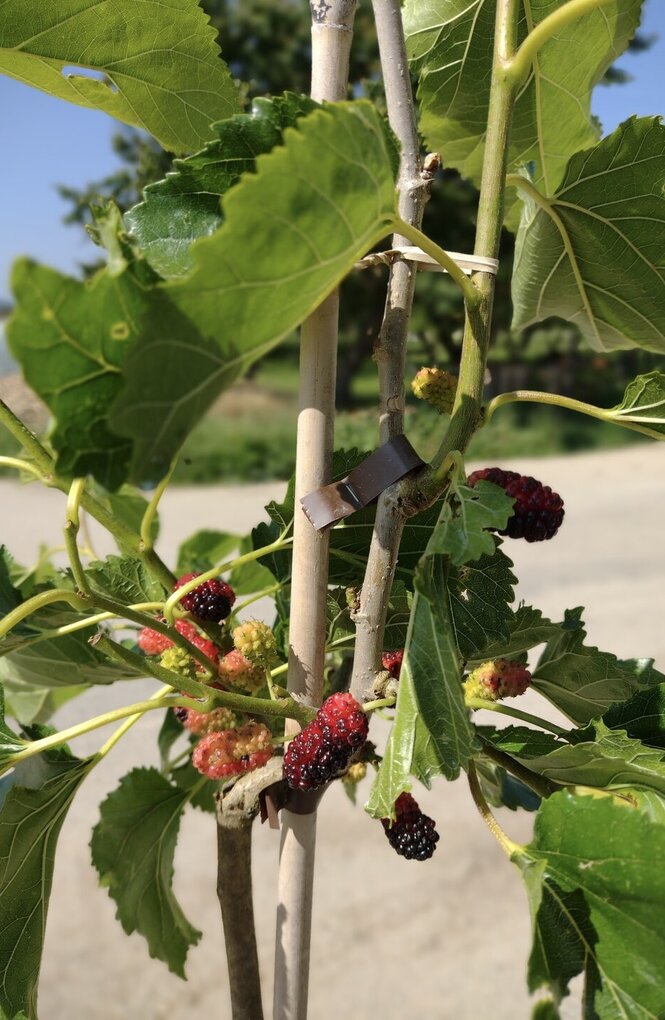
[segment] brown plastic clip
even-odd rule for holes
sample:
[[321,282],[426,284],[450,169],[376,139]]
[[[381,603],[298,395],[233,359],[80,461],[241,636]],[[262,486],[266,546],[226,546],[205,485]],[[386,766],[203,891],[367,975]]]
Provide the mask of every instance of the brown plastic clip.
[[301,499],[303,510],[314,528],[321,530],[348,516],[370,504],[387,488],[413,470],[423,466],[423,462],[404,435],[400,435],[388,441],[371,454],[350,472],[345,478],[315,490]]

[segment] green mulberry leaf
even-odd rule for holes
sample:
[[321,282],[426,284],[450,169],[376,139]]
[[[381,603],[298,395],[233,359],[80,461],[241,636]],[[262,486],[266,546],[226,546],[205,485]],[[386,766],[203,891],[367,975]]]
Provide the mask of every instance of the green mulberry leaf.
[[183,160],[175,161],[172,170],[165,179],[150,185],[144,191],[144,201],[130,210],[124,217],[131,233],[152,267],[163,277],[179,276],[193,268],[194,262],[190,250],[192,242],[215,231],[224,222],[220,199],[246,172],[254,171],[257,155],[268,152],[282,143],[284,129],[295,124],[297,119],[315,109],[317,104],[306,97],[288,94],[283,97],[261,98],[254,101],[251,114],[238,114],[212,126],[211,132],[215,137],[199,152]]
[[627,386],[621,403],[606,412],[606,418],[614,423],[638,430],[661,440],[665,438],[665,373],[654,371],[647,374],[639,376]]
[[548,642],[532,675],[533,686],[574,722],[584,724],[605,713],[613,704],[626,701],[637,693],[665,682],[665,676],[653,668],[653,659],[620,660],[612,654],[584,644],[585,631],[581,616],[582,610],[578,608],[567,612],[560,626],[560,633]]
[[439,518],[429,541],[428,548],[431,553],[439,553],[449,556],[451,562],[458,566],[477,560],[484,555],[493,555],[495,548],[495,541],[490,531],[503,530],[513,513],[514,498],[507,495],[501,487],[485,481],[480,481],[473,487],[462,484],[452,486],[449,497],[444,501]]
[[[513,327],[518,330],[553,315],[575,322],[592,349],[606,351],[636,347],[659,353],[665,352],[665,247],[662,224],[665,219],[662,168],[665,157],[665,126],[656,118],[631,118],[591,149],[574,154],[558,187],[548,198],[523,177],[515,177],[525,204],[516,243],[512,288],[514,310]],[[622,411],[615,416],[620,424]]]
[[[553,194],[565,172],[567,160],[579,150],[596,142],[600,128],[591,115],[591,91],[609,66],[623,52],[638,26],[642,0],[615,0],[585,14],[563,28],[540,49],[515,102],[508,157],[509,170],[533,164],[535,185],[546,195]],[[419,75],[420,125],[429,149],[445,154],[446,165],[453,166],[479,186],[484,158],[484,148],[491,84],[492,52],[496,14],[496,0],[430,0],[425,5],[417,0],[407,0],[404,13],[407,47],[414,71]],[[524,39],[528,31],[562,6],[562,0],[519,0],[518,43]],[[508,207],[508,224],[516,229],[519,211]]]
[[0,1006],[11,1018],[22,1009],[31,1020],[37,1018],[37,989],[49,899],[52,885],[55,853],[59,833],[77,789],[97,760],[73,758],[65,748],[39,757],[38,767],[26,767],[21,763],[10,778],[12,782],[4,798],[0,812]]
[[101,818],[93,832],[91,847],[93,863],[117,906],[117,916],[127,934],[137,931],[146,938],[150,955],[166,962],[170,970],[183,978],[185,960],[189,947],[199,942],[200,934],[186,919],[173,893],[173,859],[182,811],[191,798],[191,791],[176,789],[154,769],[140,768],[131,771],[101,805]]
[[646,811],[629,807],[611,797],[574,796],[562,791],[544,801],[537,815],[533,842],[512,857],[522,873],[529,898],[533,927],[533,947],[529,964],[529,987],[532,992],[546,986],[557,1004],[567,993],[570,980],[578,974],[585,975],[584,1016],[608,1020],[651,1020],[665,1015],[665,984],[661,965],[665,954],[665,874],[660,864],[665,854],[665,827],[651,820]]
[[663,750],[650,748],[639,741],[628,737],[625,732],[611,730],[600,721],[596,721],[589,728],[570,732],[566,737],[558,739],[552,735],[523,727],[511,727],[490,733],[488,738],[493,745],[532,771],[553,782],[568,786],[583,786],[620,791],[636,788],[653,791],[665,797],[665,756]]
[[22,0],[6,0],[0,6],[0,71],[40,90],[82,106],[100,109],[117,119],[150,132],[167,149],[180,153],[197,148],[209,137],[209,123],[232,115],[238,108],[238,94],[227,67],[221,62],[213,28],[196,0],[94,0],[52,0],[48,5],[26,3]]
[[[248,174],[223,197],[224,225],[211,236],[199,239],[192,248],[194,268],[186,277],[166,283],[161,289],[187,320],[196,335],[186,336],[168,324],[147,330],[125,363],[123,388],[110,412],[110,428],[133,441],[133,477],[153,477],[164,472],[185,436],[217,396],[304,320],[341,281],[363,254],[391,230],[395,220],[395,148],[380,116],[367,101],[332,104],[298,120],[296,128],[287,129],[283,145],[257,158],[255,174]],[[155,363],[163,368],[155,374]]]
[[445,562],[442,556],[432,555],[424,558],[415,576],[416,588],[400,677],[395,717],[380,768],[366,809],[375,817],[394,817],[394,802],[400,794],[410,788],[410,775],[414,776],[429,786],[433,777],[442,774],[452,780],[466,767],[476,747],[474,731],[464,701],[461,680],[461,666],[451,624]]

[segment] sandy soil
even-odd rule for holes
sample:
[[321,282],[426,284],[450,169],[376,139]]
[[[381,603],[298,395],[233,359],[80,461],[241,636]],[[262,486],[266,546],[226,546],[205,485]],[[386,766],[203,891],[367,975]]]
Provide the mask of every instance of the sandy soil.
[[[440,783],[417,795],[423,809],[435,817],[442,837],[435,857],[425,865],[402,861],[390,852],[379,825],[350,805],[341,789],[334,788],[325,796],[320,812],[310,1015],[313,1020],[375,1020],[528,1020],[531,1005],[524,989],[525,964],[529,948],[529,920],[520,879],[484,828],[469,799],[465,783]],[[188,918],[205,932],[200,945],[190,953],[187,985],[169,974],[162,963],[150,959],[140,936],[126,937],[114,917],[114,907],[90,866],[87,846],[99,802],[131,766],[155,762],[154,735],[160,720],[151,717],[135,728],[82,786],[60,838],[46,940],[40,1001],[42,1020],[126,1020],[180,1020],[193,1014],[227,1018],[225,963],[214,890],[214,820],[194,811],[184,818],[176,859],[176,891]],[[590,641],[621,655],[653,656],[665,668],[663,617],[665,449],[653,446],[602,454],[519,462],[519,468],[543,478],[566,498],[567,518],[557,541],[534,547],[515,542],[509,548],[521,579],[518,595],[558,619],[565,608],[585,604]],[[161,552],[170,558],[179,539],[200,526],[239,530],[260,518],[264,502],[282,491],[280,484],[174,491],[163,500]],[[61,494],[3,481],[0,485],[0,537],[19,559],[29,560],[44,537],[57,543],[64,499]],[[260,958],[267,1015],[271,998],[277,833],[257,826],[253,848]],[[62,725],[128,699],[119,688],[95,690],[61,712]],[[531,817],[503,812],[502,822],[515,839],[528,840]],[[79,753],[94,750],[102,732],[76,742]],[[566,1005],[565,1018],[579,1017],[579,1002],[573,996]],[[152,688],[143,681],[132,687],[131,699]],[[538,696],[528,694],[521,706],[534,709]]]

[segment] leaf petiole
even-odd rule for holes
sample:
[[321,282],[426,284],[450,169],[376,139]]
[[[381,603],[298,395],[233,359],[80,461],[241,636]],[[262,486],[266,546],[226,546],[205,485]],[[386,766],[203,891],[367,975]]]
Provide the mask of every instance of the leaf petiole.
[[494,817],[481,790],[475,765],[472,760],[469,765],[468,780],[471,793],[477,808],[483,820],[505,853],[510,859],[515,854],[523,851],[523,847],[510,839]]
[[533,62],[546,43],[570,23],[591,12],[614,1],[615,0],[567,0],[569,1],[553,11],[531,30],[514,55],[505,66],[506,73],[510,81],[517,86],[521,86],[532,69]]
[[[6,767],[10,768],[28,758],[60,746],[82,735],[121,719],[131,720],[132,725],[148,711],[182,705],[191,708],[191,699],[180,697],[165,697],[165,692],[173,688],[163,688],[150,699],[125,706],[102,714],[43,738],[33,741],[22,750],[12,756]],[[103,756],[129,727],[125,724],[111,738],[100,750],[97,756]]]
[[31,474],[41,481],[46,481],[43,473],[31,463],[22,459],[8,456],[0,456],[0,467],[7,467],[14,468],[20,471],[24,471]]
[[143,549],[147,552],[153,549],[154,542],[152,536],[153,525],[159,504],[164,493],[169,484],[176,466],[178,458],[175,456],[166,474],[157,485],[142,517],[140,528],[140,536]]
[[397,217],[394,226],[395,232],[401,234],[435,260],[450,276],[461,289],[467,307],[471,309],[477,308],[481,299],[480,293],[471,280],[450,255],[418,228]]
[[85,612],[88,607],[88,602],[85,598],[67,589],[51,589],[30,598],[4,616],[0,623],[0,638],[2,638],[23,620],[27,617],[48,605],[57,602],[65,602],[78,611]]
[[500,394],[490,400],[484,410],[484,424],[488,424],[496,411],[502,406],[517,402],[527,402],[559,407],[642,433],[661,441],[665,438],[665,434],[660,434],[648,428],[648,424],[663,425],[663,419],[657,417],[653,419],[630,413],[631,409],[604,409],[570,397],[538,391],[518,390]]
[[66,513],[66,522],[64,528],[65,545],[72,573],[77,585],[78,590],[87,595],[90,595],[90,587],[82,564],[77,539],[80,525],[79,508],[85,489],[85,478],[76,478],[71,484],[67,498]]
[[532,714],[513,707],[502,702],[495,702],[482,699],[467,699],[466,706],[472,710],[486,710],[509,716],[550,732],[558,736],[566,736],[568,732],[566,729]]

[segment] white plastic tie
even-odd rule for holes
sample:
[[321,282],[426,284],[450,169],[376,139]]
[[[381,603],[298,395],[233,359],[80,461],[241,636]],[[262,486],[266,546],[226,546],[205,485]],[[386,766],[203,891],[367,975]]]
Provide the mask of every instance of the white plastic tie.
[[[378,265],[391,265],[400,258],[415,263],[418,269],[422,271],[439,272],[448,272],[435,259],[418,247],[414,246],[403,246],[381,252],[370,253],[354,265],[356,269],[365,269]],[[498,272],[499,262],[495,259],[449,251],[445,253],[468,275],[478,271],[494,275]]]

